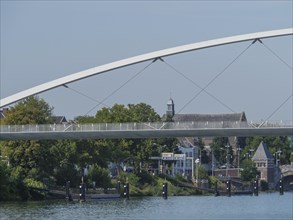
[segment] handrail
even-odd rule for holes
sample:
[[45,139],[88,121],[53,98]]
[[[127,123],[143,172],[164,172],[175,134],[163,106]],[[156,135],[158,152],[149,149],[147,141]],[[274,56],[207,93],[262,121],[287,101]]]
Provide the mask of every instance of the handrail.
[[268,123],[270,122],[262,123],[251,123],[235,121],[235,122],[176,122],[161,122],[139,123],[116,123],[76,124],[38,124],[30,125],[32,124],[22,125],[0,125],[0,133],[31,132],[55,132],[90,131],[130,131],[153,130],[183,130],[194,129],[217,128],[276,128],[288,128],[293,127],[293,123]]

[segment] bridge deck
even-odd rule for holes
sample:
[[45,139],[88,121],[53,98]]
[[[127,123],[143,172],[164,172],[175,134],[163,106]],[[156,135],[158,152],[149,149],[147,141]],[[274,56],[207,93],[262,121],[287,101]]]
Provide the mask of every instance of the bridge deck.
[[196,123],[192,122],[178,123],[168,123],[160,122],[158,123],[132,123],[106,124],[84,124],[52,125],[10,125],[0,126],[0,140],[10,140],[57,139],[106,139],[129,138],[147,138],[170,137],[210,137],[245,136],[293,136],[293,125],[277,125],[268,124],[267,127],[260,127],[252,126],[247,123],[241,123],[237,122],[233,123],[225,123],[221,122],[217,123]]

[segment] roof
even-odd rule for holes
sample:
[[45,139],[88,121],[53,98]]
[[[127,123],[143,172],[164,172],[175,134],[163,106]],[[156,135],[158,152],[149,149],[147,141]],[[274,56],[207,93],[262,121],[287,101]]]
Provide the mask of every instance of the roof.
[[65,117],[66,116],[52,116],[53,123],[56,124],[60,124],[67,123],[67,121]]
[[262,141],[258,147],[253,157],[252,156],[252,160],[261,160],[274,159],[270,152],[269,151],[265,143]]
[[189,121],[206,122],[208,121],[209,122],[234,121],[246,121],[246,117],[244,112],[240,112],[242,113],[233,113],[215,114],[175,114],[173,117],[173,121],[176,122],[185,122]]

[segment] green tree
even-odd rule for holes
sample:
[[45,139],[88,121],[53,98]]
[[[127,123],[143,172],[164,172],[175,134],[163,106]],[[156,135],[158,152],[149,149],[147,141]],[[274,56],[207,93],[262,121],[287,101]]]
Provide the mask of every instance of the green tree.
[[[1,142],[1,154],[8,157],[11,169],[11,180],[14,184],[16,188],[16,193],[20,195],[23,199],[27,199],[28,195],[24,180],[29,179],[42,180],[42,178],[50,176],[53,172],[54,165],[52,162],[52,155],[50,152],[50,148],[54,141],[46,141],[31,140],[27,141],[5,141]],[[14,125],[37,124],[47,124],[51,122],[52,112],[53,108],[48,105],[43,99],[40,99],[36,96],[32,96],[20,102],[8,110],[3,121],[6,124]]]
[[262,140],[267,146],[272,156],[276,157],[276,152],[280,151],[280,158],[278,157],[280,160],[280,164],[289,164],[290,162],[290,158],[292,151],[292,149],[290,145],[291,144],[289,138],[285,136],[280,136],[274,137],[268,136],[264,137],[260,136],[255,136],[257,137],[253,137],[247,138],[247,144],[244,150],[241,154],[243,158],[247,152],[251,149],[255,152]]
[[75,116],[75,121],[76,121],[81,124],[91,123],[95,123],[96,121],[95,117],[93,116],[77,116],[76,118]]
[[0,201],[2,201],[6,200],[10,198],[10,192],[11,188],[10,177],[10,173],[8,169],[7,163],[6,163],[1,160],[0,161]]
[[[126,106],[117,104],[110,108],[103,108],[96,113],[96,122],[101,123],[113,123],[136,122],[151,122],[160,121],[160,116],[156,113],[152,107],[144,103],[135,104],[130,104]],[[104,142],[108,144],[112,151],[110,157],[119,164],[125,159],[129,157],[133,158],[132,162],[135,170],[139,170],[141,164],[137,161],[143,162],[147,160],[151,156],[153,152],[153,145],[154,141],[151,139],[119,139],[121,140],[108,141]]]
[[11,108],[7,110],[4,121],[4,124],[15,125],[36,124],[48,124],[52,122],[52,115],[53,107],[51,107],[42,99],[40,99],[36,96],[31,96],[20,102],[18,104]]
[[116,104],[111,108],[107,108],[105,107],[98,111],[97,112],[95,117],[95,121],[98,123],[120,123],[127,122],[131,121],[131,116],[129,113],[129,109],[127,109],[124,105]]
[[214,156],[218,163],[221,164],[226,164],[227,162],[228,161],[230,165],[233,160],[233,152],[232,147],[229,147],[229,141],[227,137],[218,137],[214,139],[212,144],[211,147],[213,150]]
[[241,172],[241,180],[246,181],[251,181],[256,178],[257,174],[259,177],[260,173],[257,169],[255,165],[252,161],[253,160],[249,159],[243,162],[243,164]]
[[129,104],[128,106],[129,110],[129,114],[131,118],[131,122],[157,122],[161,121],[161,119],[160,117],[151,106],[144,103],[140,103],[136,105],[132,104]]
[[111,186],[111,180],[109,176],[109,171],[105,168],[102,167],[97,164],[94,164],[90,166],[88,174],[88,181],[90,186],[93,181],[95,182],[97,187],[108,188]]
[[78,159],[75,142],[71,140],[57,140],[54,145],[52,145],[50,149],[50,153],[53,155],[52,162],[55,166],[54,168],[54,172],[52,176],[56,181],[57,186],[58,185],[63,185],[68,181],[70,181],[72,187],[73,186],[77,186],[80,182],[81,174],[77,167]]

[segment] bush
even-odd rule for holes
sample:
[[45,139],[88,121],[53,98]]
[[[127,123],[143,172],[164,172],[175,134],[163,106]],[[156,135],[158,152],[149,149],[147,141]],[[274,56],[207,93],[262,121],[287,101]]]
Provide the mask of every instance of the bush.
[[103,168],[96,164],[95,164],[90,167],[87,178],[89,186],[90,185],[91,185],[93,181],[95,181],[97,187],[108,188],[112,186],[110,176],[109,178],[109,173],[107,169],[105,168]]
[[152,184],[154,183],[154,179],[153,175],[150,174],[144,170],[141,170],[143,171],[138,174],[139,179],[139,183],[142,184],[142,185],[147,183],[148,184]]
[[174,179],[177,181],[184,182],[188,182],[186,178],[180,174],[177,173],[177,175],[176,173]]
[[42,182],[34,180],[35,179],[29,178],[27,178],[23,181],[25,186],[28,187],[37,188],[41,188],[39,189],[45,188],[45,186]]
[[263,180],[260,181],[261,191],[265,191],[269,190],[269,186],[267,181]]

